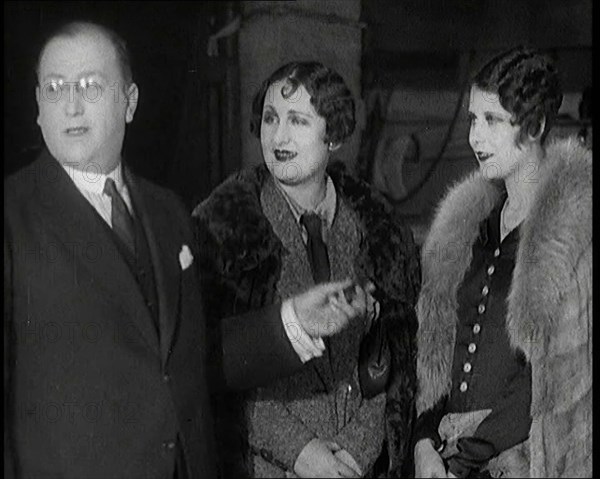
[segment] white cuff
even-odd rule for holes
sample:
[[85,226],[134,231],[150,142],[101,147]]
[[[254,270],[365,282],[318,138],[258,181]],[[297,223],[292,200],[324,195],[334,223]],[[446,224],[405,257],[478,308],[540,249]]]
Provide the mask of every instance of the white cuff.
[[304,364],[313,358],[322,356],[325,349],[325,345],[322,338],[314,339],[306,332],[300,323],[293,307],[292,298],[283,301],[281,312],[281,316],[285,331],[294,349]]

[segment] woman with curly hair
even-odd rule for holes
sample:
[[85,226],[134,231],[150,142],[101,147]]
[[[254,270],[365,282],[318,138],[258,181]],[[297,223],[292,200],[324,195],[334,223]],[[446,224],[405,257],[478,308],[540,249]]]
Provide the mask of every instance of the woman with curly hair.
[[[349,176],[341,165],[329,165],[330,154],[349,138],[355,128],[355,106],[353,97],[340,75],[318,62],[296,62],[283,65],[264,82],[253,101],[251,131],[260,139],[264,163],[231,176],[193,211],[206,270],[204,297],[209,299],[207,316],[217,319],[269,305],[290,297],[317,283],[351,277],[361,284],[373,284],[370,315],[323,343],[323,354],[305,366],[302,371],[242,398],[219,398],[215,401],[225,474],[239,466],[238,453],[243,453],[246,473],[254,477],[358,477],[377,473],[376,460],[384,474],[400,474],[407,455],[414,410],[416,354],[413,346],[417,320],[414,311],[420,278],[418,252],[409,229],[393,220],[387,207],[366,184]],[[382,359],[388,357],[388,380],[374,389],[361,373],[364,360],[359,358],[366,331],[380,325]]]
[[423,281],[417,308],[419,323],[417,373],[419,378],[414,456],[417,477],[591,477],[592,357],[591,353],[592,305],[591,275],[592,215],[591,154],[574,138],[546,144],[545,140],[562,101],[557,72],[550,58],[537,51],[520,47],[495,57],[479,71],[472,83],[469,106],[470,125],[469,142],[480,168],[447,192],[439,207],[424,245],[422,257]]

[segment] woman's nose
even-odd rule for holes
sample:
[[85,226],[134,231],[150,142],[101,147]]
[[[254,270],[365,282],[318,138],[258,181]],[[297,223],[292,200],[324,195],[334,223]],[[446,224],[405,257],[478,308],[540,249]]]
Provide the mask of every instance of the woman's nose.
[[274,142],[277,144],[286,144],[289,140],[289,129],[286,123],[287,122],[280,122],[275,132],[274,138]]

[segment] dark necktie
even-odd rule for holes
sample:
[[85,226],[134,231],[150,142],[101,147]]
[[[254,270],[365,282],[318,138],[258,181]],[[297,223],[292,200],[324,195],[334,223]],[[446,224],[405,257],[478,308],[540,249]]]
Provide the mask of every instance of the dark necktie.
[[313,213],[305,213],[300,217],[300,222],[306,229],[308,235],[307,248],[308,257],[310,263],[315,284],[329,281],[330,277],[330,265],[328,255],[327,248],[323,240],[321,231],[322,223],[319,216]]
[[133,220],[123,199],[117,190],[114,180],[107,178],[104,189],[104,193],[111,197],[112,201],[111,215],[112,227],[113,230],[126,246],[131,253],[135,254],[135,237]]

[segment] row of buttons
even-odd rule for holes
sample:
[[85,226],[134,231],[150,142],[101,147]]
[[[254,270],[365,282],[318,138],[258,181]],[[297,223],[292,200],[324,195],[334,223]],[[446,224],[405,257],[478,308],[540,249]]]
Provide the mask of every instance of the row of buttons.
[[[472,368],[472,364],[469,362],[465,362],[463,366],[463,371],[467,374],[471,372]],[[485,305],[482,301],[478,306],[477,310],[479,315],[485,314],[486,309]],[[477,345],[473,342],[468,345],[468,352],[473,355],[477,349]],[[462,392],[466,392],[468,389],[468,384],[466,381],[462,381],[458,389]],[[479,334],[481,330],[481,327],[479,323],[475,323],[472,330],[475,335]],[[482,295],[485,299],[489,293],[489,286],[485,284],[481,292]],[[492,276],[495,271],[495,267],[493,264],[488,267],[487,272],[487,276]],[[495,258],[499,257],[500,253],[500,249],[496,248],[493,254]]]

